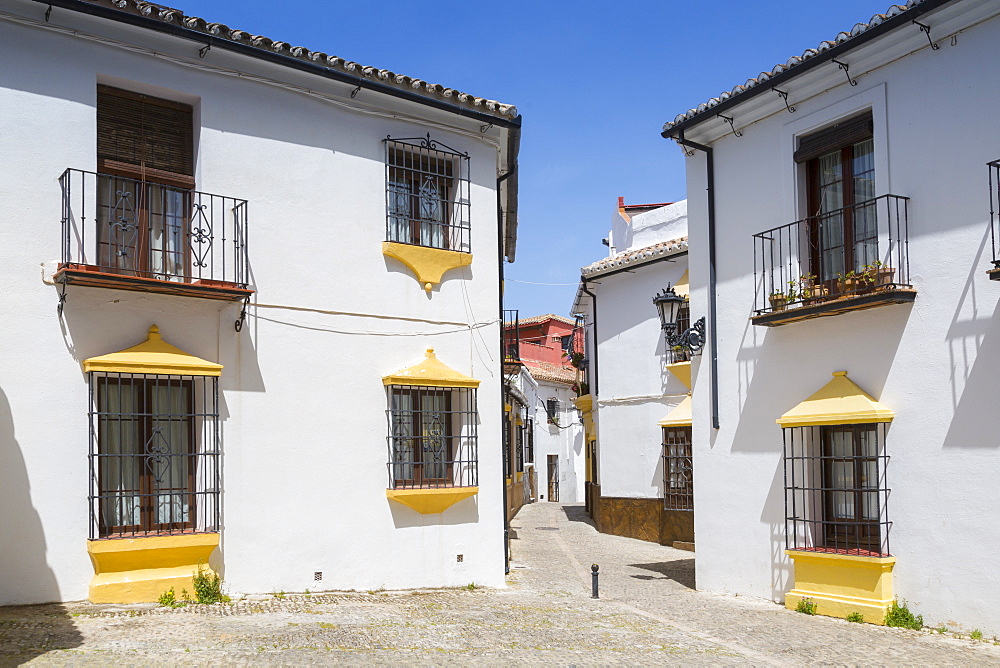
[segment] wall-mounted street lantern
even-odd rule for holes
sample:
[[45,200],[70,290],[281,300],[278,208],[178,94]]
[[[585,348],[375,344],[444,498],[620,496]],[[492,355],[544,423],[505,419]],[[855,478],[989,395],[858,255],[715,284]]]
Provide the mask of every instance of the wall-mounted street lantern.
[[668,284],[668,287],[653,297],[653,303],[657,308],[668,351],[679,347],[691,354],[699,353],[705,344],[705,317],[701,318],[683,332],[679,332],[678,319],[682,308],[687,303],[687,299],[676,294],[672,286]]

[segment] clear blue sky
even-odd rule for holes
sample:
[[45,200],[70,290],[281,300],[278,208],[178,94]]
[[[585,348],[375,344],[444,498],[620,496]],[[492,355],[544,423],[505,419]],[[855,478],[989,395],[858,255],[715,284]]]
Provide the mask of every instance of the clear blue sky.
[[[581,267],[607,255],[601,240],[606,234],[619,195],[628,203],[675,201],[686,197],[681,150],[658,135],[663,122],[847,29],[890,7],[889,0],[838,0],[834,2],[763,0],[580,2],[527,1],[482,2],[426,0],[422,2],[391,1],[351,4],[313,0],[176,0],[170,3],[186,13],[365,64],[391,70],[517,106],[524,118],[520,167],[520,220],[517,261],[507,267],[507,305],[525,317],[545,312],[568,313]],[[532,285],[521,282],[573,284],[565,287]]]

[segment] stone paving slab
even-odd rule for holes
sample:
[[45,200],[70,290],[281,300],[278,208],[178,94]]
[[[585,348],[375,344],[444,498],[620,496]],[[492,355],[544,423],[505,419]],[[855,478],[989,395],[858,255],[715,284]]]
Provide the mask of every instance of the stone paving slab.
[[[508,589],[443,590],[246,597],[231,604],[170,609],[152,606],[99,606],[86,603],[0,608],[0,666],[27,664],[51,666],[162,665],[280,665],[375,664],[447,666],[471,664],[644,665],[778,665],[813,663],[846,665],[930,664],[941,665],[1000,665],[1000,648],[994,644],[796,614],[768,601],[695,592],[693,554],[641,541],[596,533],[580,507],[540,503],[524,507],[515,520],[511,572]],[[601,563],[601,599],[590,599],[590,562]]]

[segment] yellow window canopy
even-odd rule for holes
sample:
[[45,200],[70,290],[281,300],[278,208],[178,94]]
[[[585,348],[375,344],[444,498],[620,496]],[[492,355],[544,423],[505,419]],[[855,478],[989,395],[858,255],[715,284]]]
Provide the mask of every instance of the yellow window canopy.
[[873,398],[847,377],[847,371],[834,371],[832,380],[814,394],[784,414],[776,421],[782,428],[827,425],[890,422],[894,417],[893,411]]
[[690,392],[684,399],[667,414],[658,424],[663,427],[688,427],[692,426],[692,404]]
[[480,381],[465,375],[449,367],[436,358],[433,348],[428,348],[425,354],[425,359],[419,363],[390,375],[383,377],[383,385],[409,385],[420,386],[477,388]]
[[163,340],[156,325],[151,325],[145,342],[121,351],[87,359],[83,361],[84,372],[136,373],[141,374],[215,376],[220,376],[223,366],[191,355],[170,344]]

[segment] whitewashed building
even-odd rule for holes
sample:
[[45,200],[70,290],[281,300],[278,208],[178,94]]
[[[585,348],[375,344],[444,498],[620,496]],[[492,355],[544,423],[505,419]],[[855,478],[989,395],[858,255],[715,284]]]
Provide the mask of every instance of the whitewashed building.
[[0,8],[0,123],[3,129],[0,287],[7,325],[0,331],[0,508],[0,604],[74,600],[124,602],[153,600],[170,587],[191,589],[191,575],[201,561],[222,574],[231,593],[504,584],[499,257],[513,261],[520,117],[514,107],[133,0],[7,0]]
[[1000,142],[993,113],[1000,102],[1000,71],[993,65],[1000,32],[1000,4],[983,0],[914,0],[880,14],[666,123],[662,136],[679,142],[687,153],[692,309],[708,313],[709,343],[693,374],[693,454],[697,581],[699,589],[769,598],[793,608],[805,597],[817,604],[819,613],[843,617],[857,613],[878,624],[895,596],[930,624],[1000,633],[999,586],[993,559],[1000,544],[991,523],[1000,510],[995,473],[1000,465],[1000,420],[994,390],[1000,351],[1000,283],[989,280],[998,260],[989,213],[997,210],[996,171]]
[[[626,205],[620,198],[608,241],[612,254],[582,269],[581,281],[572,310],[585,318],[588,388],[575,402],[584,414],[586,429],[586,504],[600,531],[688,548],[693,542],[690,435],[691,421],[689,393],[692,366],[698,358],[687,349],[668,347],[654,298],[669,288],[681,303],[687,295],[688,274],[687,203]],[[682,303],[677,320],[678,334],[687,330],[701,317]]]

